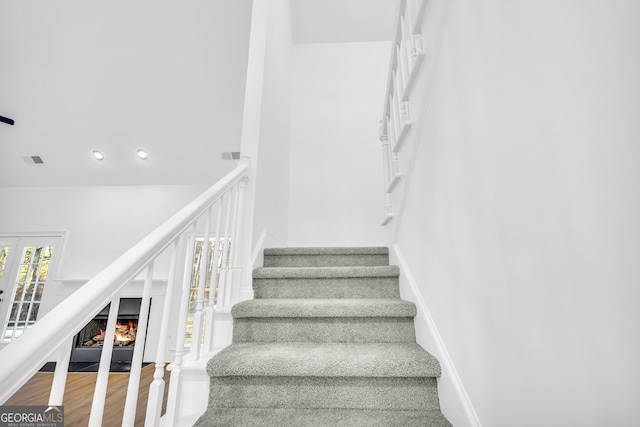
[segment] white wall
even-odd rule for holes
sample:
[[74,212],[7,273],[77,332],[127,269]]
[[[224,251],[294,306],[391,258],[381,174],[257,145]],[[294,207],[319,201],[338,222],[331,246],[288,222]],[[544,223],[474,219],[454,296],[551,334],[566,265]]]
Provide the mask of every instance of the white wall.
[[451,11],[421,143],[402,152],[403,167],[410,177],[402,184],[408,195],[406,205],[400,207],[402,223],[389,226],[390,241],[399,245],[483,426],[631,426],[640,423],[637,385],[640,380],[640,267],[640,221],[639,162],[640,108],[640,3],[627,1],[529,1],[463,0],[450,3]]
[[288,237],[289,176],[290,118],[291,38],[291,21],[289,0],[274,0],[269,3],[264,66],[261,118],[257,168],[254,225],[253,247],[263,231],[267,230],[269,239],[265,244],[279,246],[286,245]]
[[[90,279],[203,191],[204,186],[147,186],[97,187],[0,187],[0,233],[9,232],[67,231],[63,257],[55,279],[74,280],[86,280]],[[166,272],[159,266],[159,278],[166,278]]]
[[290,246],[305,245],[384,245],[384,235],[380,223],[382,219],[382,198],[381,153],[378,135],[378,122],[381,117],[390,46],[388,42],[361,43],[301,44],[293,46],[292,73],[289,238]]

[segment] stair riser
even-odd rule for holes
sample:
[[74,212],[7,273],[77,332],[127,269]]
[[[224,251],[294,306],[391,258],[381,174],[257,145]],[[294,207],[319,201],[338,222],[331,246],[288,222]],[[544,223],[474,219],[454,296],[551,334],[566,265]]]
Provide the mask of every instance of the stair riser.
[[268,278],[254,278],[253,285],[255,298],[400,298],[398,277],[374,277],[370,278],[348,277],[346,278],[278,278],[274,279]]
[[390,378],[294,377],[210,377],[211,390],[209,401],[209,408],[240,407],[263,408],[325,408],[348,409],[410,410],[439,410],[439,403],[435,378]]
[[384,266],[389,265],[389,259],[388,255],[291,255],[274,255],[270,256],[265,254],[263,263],[264,267],[335,267],[358,266]]
[[233,337],[234,342],[344,342],[370,343],[375,342],[415,342],[415,332],[413,318],[243,318],[234,320]]

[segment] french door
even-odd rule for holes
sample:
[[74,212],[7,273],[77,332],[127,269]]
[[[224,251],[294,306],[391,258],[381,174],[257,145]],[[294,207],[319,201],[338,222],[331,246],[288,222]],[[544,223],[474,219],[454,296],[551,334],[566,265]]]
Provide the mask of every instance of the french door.
[[36,236],[6,237],[0,236],[0,292],[0,344],[0,348],[17,338],[36,322],[39,316],[43,314],[42,308],[51,297],[45,291],[52,278],[57,257],[62,241],[62,236]]

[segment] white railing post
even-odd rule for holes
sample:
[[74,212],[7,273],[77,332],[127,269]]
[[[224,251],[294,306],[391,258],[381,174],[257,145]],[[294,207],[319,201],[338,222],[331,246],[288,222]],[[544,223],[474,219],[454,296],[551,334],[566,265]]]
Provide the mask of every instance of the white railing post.
[[[398,94],[401,95],[402,91],[403,91],[405,82],[408,77],[408,71],[405,65],[403,54],[403,44],[401,39],[396,46],[396,89]],[[399,102],[402,96],[397,96],[398,102]]]
[[191,355],[194,360],[199,359],[202,348],[203,311],[204,307],[204,300],[208,267],[209,247],[210,227],[212,207],[207,210],[205,221],[205,230],[202,250],[200,257],[200,272],[198,280],[198,286],[197,291],[195,312],[193,316],[193,324],[191,344]]
[[231,221],[233,217],[233,224],[237,216],[238,193],[238,183],[230,191],[227,207],[227,212],[225,220],[225,236],[222,248],[222,257],[218,288],[218,296],[215,311],[215,318],[212,333],[212,349],[219,349],[224,347],[231,343],[232,337],[232,321],[230,313],[231,308],[230,306],[232,287],[230,265],[231,250],[238,242],[235,235],[232,234],[233,231]]
[[[173,243],[172,254],[170,264],[168,280],[165,296],[159,335],[157,352],[155,360],[155,369],[152,382],[149,389],[145,421],[145,426],[158,426],[160,422],[162,403],[164,396],[164,374],[167,355],[166,357],[167,340],[174,288],[174,281],[179,243],[179,239],[175,239]],[[186,325],[186,321],[181,328],[184,329]]]
[[384,216],[382,225],[386,225],[393,217],[391,198],[391,195],[388,189],[392,182],[391,179],[391,171],[392,167],[391,162],[391,151],[389,146],[389,142],[387,134],[383,134],[385,128],[381,125],[381,132],[380,139],[382,148],[383,160],[383,168],[384,178],[383,182],[384,196]]
[[415,15],[413,23],[412,31],[414,34],[420,32],[421,21],[426,12],[427,4],[432,2],[428,0],[415,0],[416,4],[417,2]]
[[[232,214],[232,206],[235,206],[235,200],[237,185],[236,183],[229,192],[229,196],[227,202],[227,206],[225,218],[225,234],[222,249],[222,255],[221,268],[219,278],[219,292],[217,304],[218,308],[227,306],[227,294],[229,293],[227,277],[228,275],[228,264],[231,240],[232,237],[230,231],[230,221]],[[233,243],[235,245],[235,239]]]
[[71,338],[68,342],[61,345],[58,352],[58,356],[56,363],[55,371],[50,393],[48,405],[51,406],[62,406],[70,358],[71,353],[74,343],[74,338]]
[[245,176],[240,180],[237,195],[236,212],[234,217],[232,229],[234,230],[235,239],[235,243],[231,250],[231,258],[230,263],[232,292],[230,296],[230,306],[239,302],[243,266],[248,263],[248,259],[243,259],[246,257],[243,251],[246,245],[244,230],[246,229],[243,218],[247,186],[249,177]]
[[413,42],[413,36],[410,30],[411,26],[409,11],[405,10],[404,14],[401,18],[402,51],[403,65],[405,71],[404,78],[405,90],[411,73],[412,65],[412,58],[414,49]]
[[152,261],[147,268],[146,278],[144,283],[141,303],[138,322],[136,337],[132,359],[124,410],[122,422],[123,427],[134,426],[135,422],[136,411],[141,372],[143,360],[143,355],[146,342],[146,336],[150,305],[150,297],[154,268],[154,262]]
[[389,138],[391,146],[391,150],[393,151],[397,140],[398,130],[397,132],[398,127],[398,123],[395,106],[393,102],[394,101],[395,93],[391,96],[390,119],[390,125]]
[[89,422],[89,427],[101,427],[105,402],[113,348],[113,344],[120,300],[118,294],[114,299],[112,299],[108,316],[107,325],[105,333],[105,337],[100,360]]
[[221,239],[221,231],[222,209],[224,198],[224,194],[218,203],[218,205],[214,246],[214,253],[212,262],[210,286],[209,297],[208,303],[206,309],[206,317],[204,350],[205,354],[211,352],[213,348],[213,335],[215,316],[215,309],[216,298],[218,290],[219,266]]
[[230,246],[227,249],[227,259],[225,263],[226,267],[225,287],[226,289],[223,305],[230,308],[233,303],[232,297],[234,292],[233,285],[233,271],[232,267],[234,254],[236,245],[241,244],[237,239],[236,230],[238,215],[238,210],[240,199],[239,200],[240,186],[241,181],[234,186],[232,214],[230,218],[231,222],[230,229],[230,234],[233,244],[229,243]]

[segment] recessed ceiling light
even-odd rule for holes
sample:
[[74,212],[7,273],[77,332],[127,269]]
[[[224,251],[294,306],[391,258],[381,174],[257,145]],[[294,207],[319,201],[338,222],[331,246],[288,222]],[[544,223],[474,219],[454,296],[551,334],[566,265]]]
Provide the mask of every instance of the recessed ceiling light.
[[136,153],[139,158],[144,160],[148,158],[148,155],[146,151],[142,149],[138,149]]
[[92,153],[93,157],[98,160],[103,160],[104,158],[104,156],[102,152],[98,150],[93,150]]

